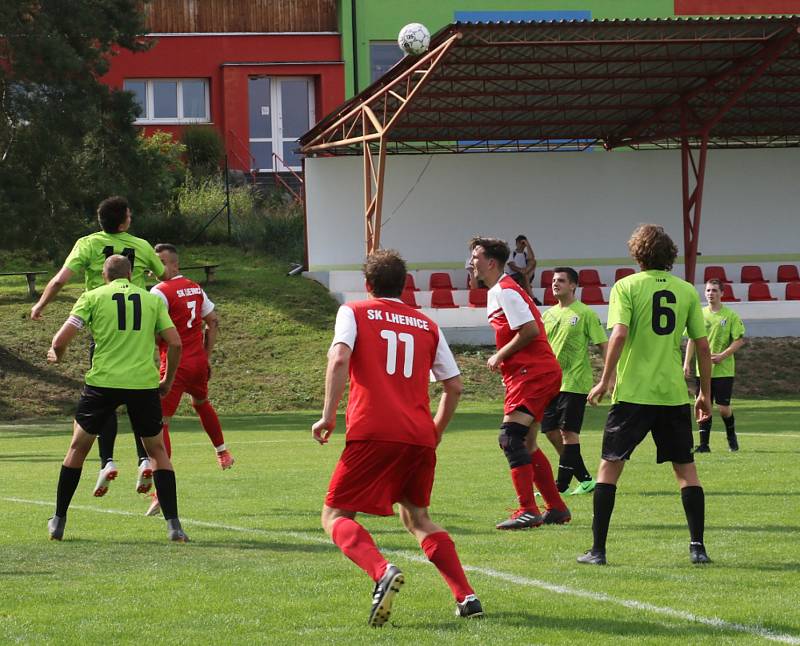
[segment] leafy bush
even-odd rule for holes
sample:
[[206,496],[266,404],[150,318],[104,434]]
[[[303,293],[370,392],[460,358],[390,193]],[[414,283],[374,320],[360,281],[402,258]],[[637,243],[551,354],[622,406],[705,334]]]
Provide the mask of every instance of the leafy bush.
[[222,140],[217,130],[212,126],[188,126],[183,130],[182,141],[185,147],[187,164],[192,175],[196,178],[204,178],[218,174],[220,170],[220,165],[224,156],[224,148]]

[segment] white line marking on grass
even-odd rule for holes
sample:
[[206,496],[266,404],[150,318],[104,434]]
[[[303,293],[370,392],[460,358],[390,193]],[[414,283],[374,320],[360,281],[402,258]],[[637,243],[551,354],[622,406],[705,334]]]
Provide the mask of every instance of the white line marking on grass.
[[[601,592],[594,592],[555,584],[479,566],[464,565],[464,569],[487,577],[515,584],[520,586],[537,588],[558,594],[577,597],[597,602],[621,606],[632,610],[643,611],[684,621],[696,623],[723,630],[749,634],[770,641],[800,646],[800,637],[783,633],[778,633],[767,628],[731,622],[715,617],[708,618],[693,613],[640,601],[615,597]],[[308,542],[333,546],[327,538],[300,532],[265,530],[183,518],[182,522],[188,525],[273,537],[286,536]],[[71,505],[72,509],[132,517],[143,517],[142,513],[93,507],[82,505]],[[429,565],[429,561],[418,554],[404,550],[383,550],[387,553],[399,555],[408,560]],[[52,506],[52,502],[24,499],[12,497],[2,497],[3,501],[40,506]]]

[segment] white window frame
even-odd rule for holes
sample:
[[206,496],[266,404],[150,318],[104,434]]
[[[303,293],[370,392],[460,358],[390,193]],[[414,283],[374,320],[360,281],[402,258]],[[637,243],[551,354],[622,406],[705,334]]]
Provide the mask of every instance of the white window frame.
[[[211,123],[210,112],[210,83],[208,78],[127,78],[123,82],[145,82],[145,113],[137,117],[134,123],[138,125],[153,125],[207,123]],[[154,110],[154,98],[153,83],[162,82],[175,82],[177,86],[177,118],[153,118]],[[183,117],[183,81],[195,82],[200,81],[204,83],[205,107],[205,117]]]

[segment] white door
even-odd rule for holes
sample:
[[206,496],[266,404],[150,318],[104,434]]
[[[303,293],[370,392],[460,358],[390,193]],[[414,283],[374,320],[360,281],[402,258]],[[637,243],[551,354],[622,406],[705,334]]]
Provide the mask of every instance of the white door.
[[[297,139],[311,128],[315,122],[313,77],[250,77],[249,82],[249,142],[252,159],[251,163],[257,171],[270,172],[301,169],[300,155],[296,151],[298,146]],[[276,153],[283,162],[274,157],[272,153]]]

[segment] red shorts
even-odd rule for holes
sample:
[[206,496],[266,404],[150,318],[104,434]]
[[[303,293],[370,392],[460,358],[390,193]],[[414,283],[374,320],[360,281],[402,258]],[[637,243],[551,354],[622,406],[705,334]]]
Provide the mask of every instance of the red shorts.
[[435,449],[423,446],[384,441],[366,440],[354,440],[347,443],[332,475],[325,501],[328,507],[381,516],[393,516],[393,503],[407,501],[415,506],[425,508],[429,506],[434,477],[436,461]]
[[188,362],[181,362],[177,372],[173,386],[167,395],[161,400],[162,408],[163,417],[172,417],[177,409],[183,394],[187,393],[197,400],[205,400],[208,396],[209,365],[205,359]]
[[562,375],[560,371],[554,371],[526,381],[513,381],[506,386],[506,392],[504,404],[504,414],[509,414],[521,406],[527,408],[537,421],[541,423],[546,408],[554,397],[559,394],[562,380]]

